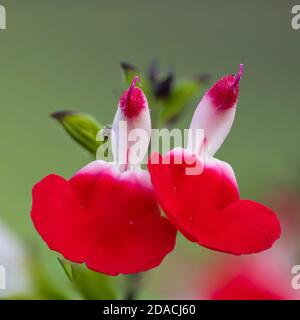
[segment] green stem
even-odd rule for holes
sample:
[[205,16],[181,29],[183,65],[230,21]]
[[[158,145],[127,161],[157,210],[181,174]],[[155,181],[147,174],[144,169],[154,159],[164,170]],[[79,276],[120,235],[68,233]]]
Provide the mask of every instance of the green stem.
[[142,286],[142,275],[139,273],[135,273],[137,274],[128,275],[126,281],[126,289],[125,300],[136,300],[139,292]]

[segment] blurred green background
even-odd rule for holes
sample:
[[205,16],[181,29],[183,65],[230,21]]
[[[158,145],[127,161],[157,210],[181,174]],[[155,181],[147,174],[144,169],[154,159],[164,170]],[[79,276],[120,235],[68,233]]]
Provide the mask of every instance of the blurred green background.
[[[259,200],[273,188],[281,184],[297,185],[299,180],[300,158],[299,138],[300,94],[299,78],[300,74],[300,32],[291,28],[291,9],[295,1],[280,0],[258,1],[209,0],[163,1],[124,0],[120,1],[82,0],[0,0],[7,10],[7,30],[0,32],[0,106],[1,110],[0,131],[1,141],[0,192],[1,196],[0,217],[28,244],[37,246],[35,252],[42,260],[49,273],[49,277],[57,284],[67,280],[59,266],[53,253],[48,250],[32,227],[29,215],[31,204],[31,187],[46,175],[53,172],[69,177],[92,158],[67,137],[58,123],[49,117],[50,112],[67,109],[81,111],[94,115],[104,124],[110,124],[116,108],[121,83],[119,63],[124,60],[146,69],[153,58],[157,58],[165,69],[172,65],[177,75],[186,76],[206,72],[210,73],[214,80],[227,73],[236,72],[239,64],[244,62],[246,72],[241,84],[240,102],[235,123],[230,135],[217,156],[230,163],[235,169],[242,196]],[[210,251],[180,239],[177,248],[158,269],[151,271],[142,296],[156,298],[170,296],[184,290],[182,279],[178,279],[178,274],[183,274],[186,265],[200,259]],[[194,107],[190,106],[185,112],[181,127],[187,127]],[[157,286],[163,277],[165,283],[163,288]]]

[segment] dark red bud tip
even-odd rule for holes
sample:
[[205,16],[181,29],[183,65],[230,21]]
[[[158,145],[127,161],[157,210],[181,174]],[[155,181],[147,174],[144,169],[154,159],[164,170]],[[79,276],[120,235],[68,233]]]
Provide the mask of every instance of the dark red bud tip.
[[215,83],[213,87],[209,90],[207,94],[212,99],[213,105],[216,109],[221,110],[226,110],[235,106],[237,102],[239,93],[239,83],[243,75],[244,69],[244,65],[240,63],[238,74],[235,76],[231,74],[224,77]]
[[133,80],[131,85],[128,90],[125,91],[122,95],[119,102],[119,106],[127,118],[132,118],[138,115],[141,110],[148,107],[147,99],[146,98],[142,90],[135,85],[140,82],[139,76],[135,76]]

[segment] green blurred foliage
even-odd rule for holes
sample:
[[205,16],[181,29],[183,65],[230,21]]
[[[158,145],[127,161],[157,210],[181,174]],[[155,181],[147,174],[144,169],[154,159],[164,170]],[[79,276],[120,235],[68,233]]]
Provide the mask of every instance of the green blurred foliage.
[[187,81],[180,82],[174,89],[171,95],[166,99],[162,99],[163,109],[161,117],[164,123],[176,119],[178,119],[184,108],[195,96],[201,92],[202,83],[197,80],[185,80]]

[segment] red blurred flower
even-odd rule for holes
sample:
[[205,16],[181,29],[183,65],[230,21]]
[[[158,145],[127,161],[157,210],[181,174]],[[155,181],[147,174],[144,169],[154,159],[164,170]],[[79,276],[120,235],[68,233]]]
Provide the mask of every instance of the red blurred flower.
[[[272,210],[256,202],[249,200],[241,200],[234,172],[229,164],[212,157],[223,142],[229,132],[233,122],[239,93],[239,82],[243,72],[242,64],[237,76],[229,75],[221,79],[206,93],[195,111],[191,124],[188,145],[187,149],[176,148],[163,156],[153,153],[148,166],[154,187],[159,203],[169,218],[187,238],[203,246],[216,250],[231,253],[237,255],[254,253],[270,248],[274,242],[280,235],[280,224]],[[204,138],[198,145],[196,136],[199,129],[204,129]],[[189,170],[198,168],[198,174],[188,174]],[[200,157],[205,149],[205,159]]]
[[252,256],[238,261],[232,258],[219,261],[213,265],[209,265],[203,273],[200,279],[198,292],[199,292],[199,299],[225,300],[282,300],[299,299],[299,293],[291,288],[291,266],[285,255],[277,251],[276,254],[263,254],[259,256]]
[[[162,217],[154,195],[148,172],[141,169],[140,164],[143,154],[137,159],[132,152],[132,144],[128,141],[123,141],[127,135],[117,135],[112,141],[112,147],[114,155],[114,163],[108,163],[98,160],[89,164],[78,172],[69,181],[63,178],[53,174],[46,177],[33,187],[33,201],[31,215],[35,227],[50,249],[57,251],[70,260],[77,263],[85,263],[90,269],[112,275],[134,273],[144,271],[159,265],[164,257],[175,247],[176,230],[166,218]],[[146,153],[149,141],[151,126],[149,111],[146,98],[141,90],[134,85],[138,79],[134,79],[132,86],[122,95],[112,128],[117,132],[120,121],[126,121],[128,134],[135,128],[141,128],[148,132],[144,149]]]

